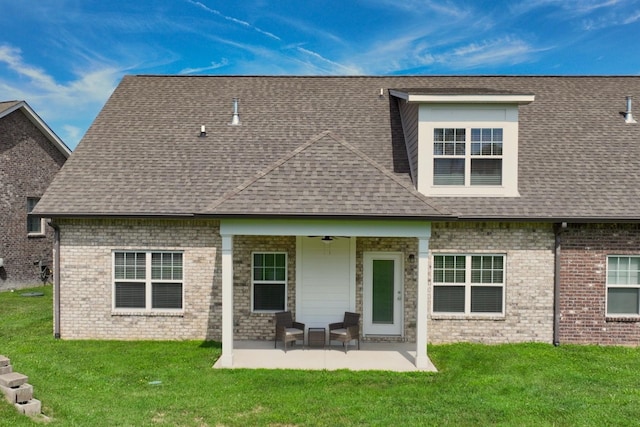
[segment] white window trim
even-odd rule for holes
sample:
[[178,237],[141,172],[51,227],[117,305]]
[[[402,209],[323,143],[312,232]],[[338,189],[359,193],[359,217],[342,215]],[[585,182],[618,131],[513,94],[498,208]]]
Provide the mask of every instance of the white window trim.
[[605,306],[605,316],[612,319],[621,318],[636,318],[640,320],[640,313],[609,313],[608,309],[609,289],[614,288],[631,289],[640,289],[640,284],[634,285],[609,285],[609,259],[622,257],[629,258],[640,258],[640,255],[618,254],[607,255],[606,264],[606,279]]
[[[255,251],[251,253],[251,313],[274,313],[288,310],[288,253],[280,251]],[[256,283],[259,284],[280,284],[284,282],[278,280],[268,281],[254,281],[254,254],[282,254],[285,256],[285,260],[284,299],[284,310],[257,310],[253,308],[255,307],[254,300],[254,291]]]
[[[498,105],[448,104],[444,105],[428,104],[423,104],[419,106],[418,155],[418,191],[428,196],[454,197],[459,196],[486,197],[519,197],[518,186],[518,108],[517,104]],[[470,159],[477,156],[470,156],[470,140],[472,128],[503,128],[502,177],[502,185],[481,186],[477,185],[434,185],[433,168],[435,158],[442,158],[434,156],[434,130],[438,128],[463,128],[467,130],[467,148],[465,156],[465,169],[467,173],[464,179],[469,180]],[[498,158],[491,155],[485,158]]]
[[[128,249],[126,250],[112,250],[111,260],[112,268],[112,310],[114,314],[130,313],[139,314],[161,314],[165,313],[171,315],[184,313],[185,307],[185,282],[186,272],[184,251],[180,250],[159,250],[137,249]],[[182,308],[178,309],[170,309],[152,308],[152,283],[177,283],[177,280],[156,279],[152,279],[152,253],[181,253],[183,257],[182,274],[182,279],[179,281],[182,285]],[[145,253],[145,279],[129,279],[115,280],[115,253]],[[116,281],[123,281],[135,283],[145,283],[145,308],[124,308],[116,307]]]
[[[27,236],[30,237],[42,237],[46,236],[46,230],[45,232],[46,222],[44,218],[40,218],[40,231],[34,232],[28,231],[28,218],[27,221]],[[27,215],[31,212],[28,206],[29,200],[33,199],[37,199],[36,204],[37,204],[40,199],[39,197],[27,197]]]
[[[506,300],[507,256],[503,253],[459,253],[439,252],[433,254],[431,258],[431,290],[432,300],[430,309],[433,318],[462,318],[466,319],[481,318],[504,318],[506,315]],[[471,283],[471,256],[501,256],[503,259],[503,280],[501,284],[489,283]],[[435,282],[435,256],[465,256],[465,283],[458,283]],[[446,312],[434,311],[435,298],[434,297],[436,286],[464,286],[465,290],[465,308],[464,312]],[[502,287],[502,305],[501,312],[492,312],[488,313],[478,312],[471,312],[471,289],[478,286],[483,287]]]

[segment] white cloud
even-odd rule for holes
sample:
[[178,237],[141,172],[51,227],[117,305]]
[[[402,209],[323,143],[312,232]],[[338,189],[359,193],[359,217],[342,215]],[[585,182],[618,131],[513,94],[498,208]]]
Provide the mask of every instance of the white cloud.
[[488,66],[520,63],[528,60],[533,53],[544,50],[545,49],[534,48],[522,40],[508,37],[505,38],[487,41],[480,43],[472,43],[465,46],[454,49],[453,51],[438,55],[435,60],[440,63],[455,69],[459,69],[474,68],[480,66]]
[[186,68],[181,70],[178,74],[195,74],[200,73],[205,71],[209,71],[224,67],[228,65],[229,61],[224,57],[220,62],[217,63],[212,61],[210,65],[205,67],[193,68]]
[[240,25],[253,30],[259,33],[276,40],[280,41],[281,38],[269,32],[263,30],[245,21],[229,16],[222,14],[219,10],[212,9],[198,1],[188,0],[186,1],[208,12],[216,15],[224,19],[229,21]]
[[3,96],[9,99],[26,100],[55,132],[55,127],[62,130],[66,137],[62,139],[73,148],[77,143],[81,132],[78,127],[68,124],[86,118],[87,127],[111,93],[115,87],[122,73],[121,69],[104,64],[100,66],[94,65],[92,69],[75,72],[75,79],[65,82],[59,82],[50,75],[46,71],[25,62],[19,49],[6,44],[0,46],[0,67],[5,66],[9,71],[0,80]]
[[64,141],[79,141],[83,134],[83,130],[77,126],[69,125],[62,125],[62,134],[58,136]]
[[329,70],[331,73],[362,74],[361,70],[355,67],[346,66],[336,62],[328,59],[324,57],[318,53],[298,46],[296,50],[302,53],[320,61],[331,66],[331,70]]

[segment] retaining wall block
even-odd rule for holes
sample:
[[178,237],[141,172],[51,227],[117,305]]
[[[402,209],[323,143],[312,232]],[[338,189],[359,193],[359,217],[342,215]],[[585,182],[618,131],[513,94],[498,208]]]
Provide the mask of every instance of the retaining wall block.
[[11,388],[0,385],[0,390],[4,395],[8,402],[13,404],[16,403],[23,403],[27,402],[33,398],[33,386],[29,384],[23,384],[19,386]]
[[14,405],[18,411],[22,414],[30,416],[40,415],[41,411],[41,402],[37,399],[30,399],[29,401],[22,403],[15,403]]
[[13,372],[1,375],[0,376],[0,385],[11,388],[17,387],[28,382],[28,377],[19,373]]

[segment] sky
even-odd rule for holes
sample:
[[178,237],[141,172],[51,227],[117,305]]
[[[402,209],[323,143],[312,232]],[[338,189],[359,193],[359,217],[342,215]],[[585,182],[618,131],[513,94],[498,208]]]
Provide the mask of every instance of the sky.
[[25,100],[72,150],[78,143],[124,74],[208,75],[640,75],[640,0],[256,0],[0,0],[0,101]]

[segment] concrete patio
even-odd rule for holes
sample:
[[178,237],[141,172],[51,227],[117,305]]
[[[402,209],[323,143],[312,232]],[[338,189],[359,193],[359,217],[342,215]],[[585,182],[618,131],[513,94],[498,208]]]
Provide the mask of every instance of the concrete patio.
[[[275,350],[273,341],[235,341],[234,345],[233,360],[233,368],[256,369],[292,369],[315,370],[336,370],[340,369],[355,370],[377,370],[401,372],[421,371],[426,372],[437,372],[436,368],[429,360],[427,369],[419,369],[414,365],[416,344],[400,343],[362,343],[359,351],[356,344],[351,344],[346,355],[341,345],[337,343],[330,347],[321,348],[297,345],[288,348],[286,354],[280,342]],[[217,361],[213,368],[220,368]]]

